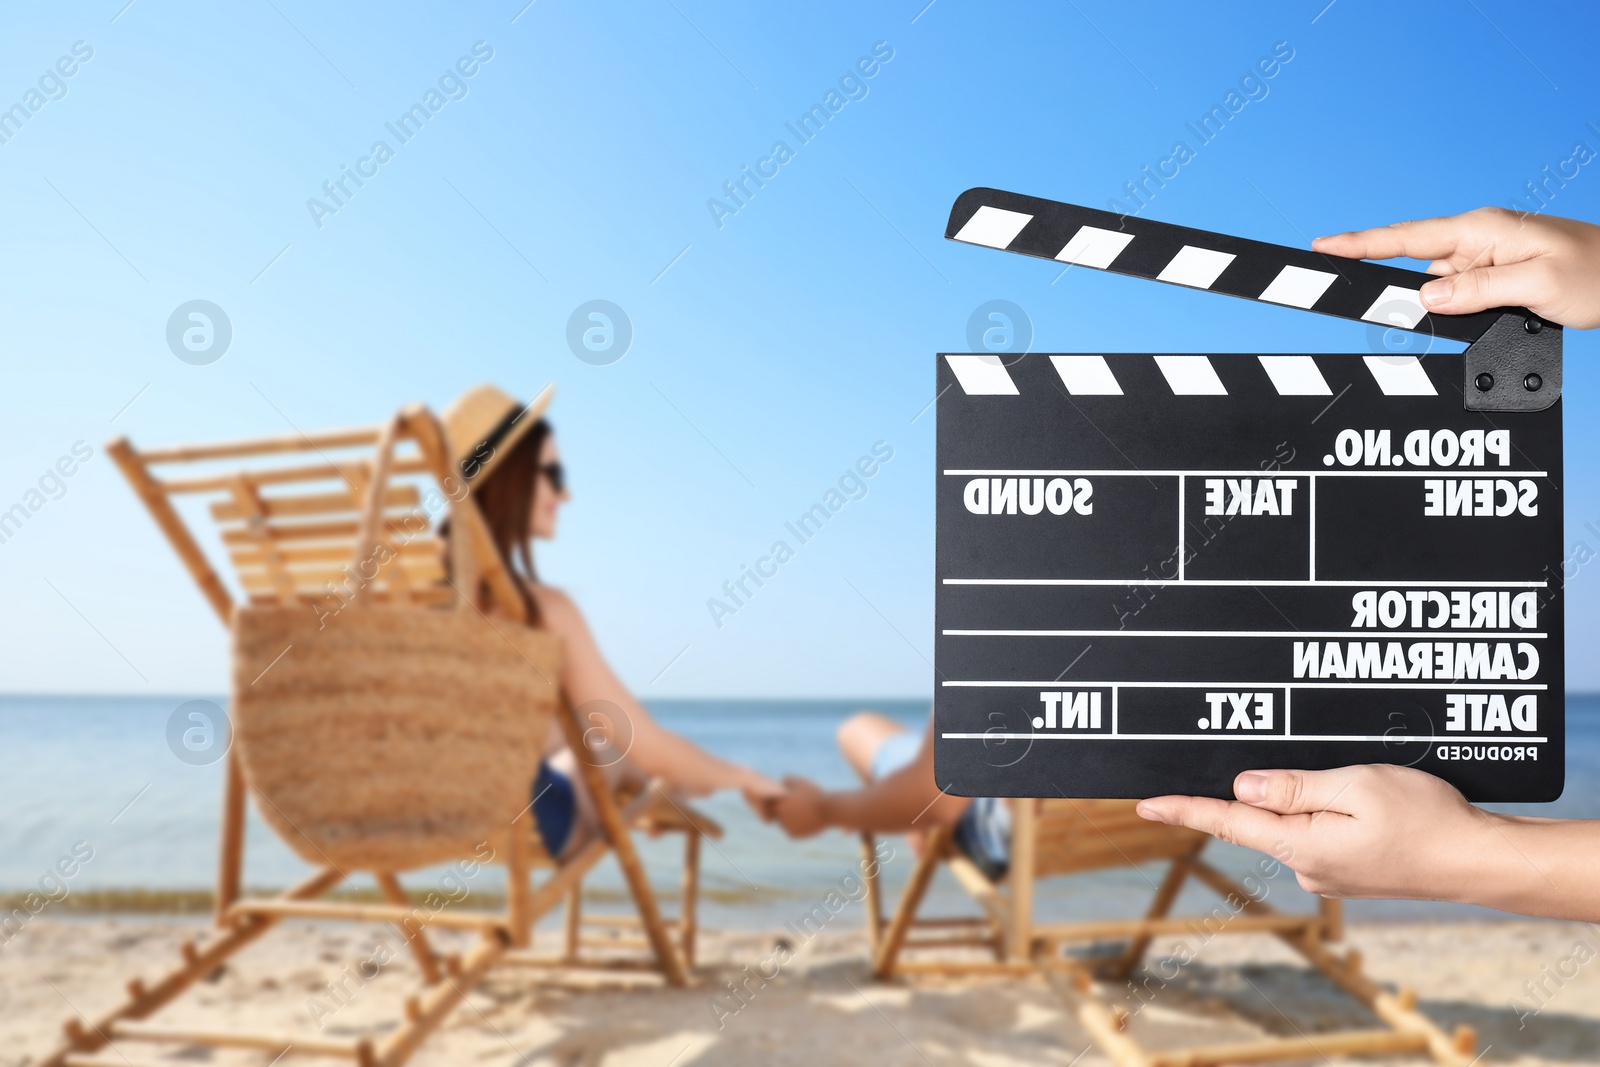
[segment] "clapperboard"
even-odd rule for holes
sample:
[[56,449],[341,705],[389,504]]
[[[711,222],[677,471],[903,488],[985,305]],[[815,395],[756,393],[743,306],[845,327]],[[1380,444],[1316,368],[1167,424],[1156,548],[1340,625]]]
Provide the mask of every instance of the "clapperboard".
[[1412,765],[1452,782],[1474,801],[1550,801],[1561,793],[1564,767],[1563,716],[1561,329],[1517,308],[1456,317],[1427,315],[1416,293],[1428,275],[988,189],[969,190],[955,202],[946,236],[956,241],[1470,343],[1462,354],[941,354],[937,357],[936,774],[957,795],[1133,798],[1179,792],[1230,798],[1237,772],[1274,766],[1313,769],[1378,762]]

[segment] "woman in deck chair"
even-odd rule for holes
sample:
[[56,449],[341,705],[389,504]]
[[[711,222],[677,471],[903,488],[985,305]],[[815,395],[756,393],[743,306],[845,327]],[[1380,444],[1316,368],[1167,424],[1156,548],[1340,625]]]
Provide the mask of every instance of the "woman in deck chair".
[[805,838],[830,827],[854,831],[908,834],[919,853],[926,833],[939,825],[953,827],[952,843],[994,882],[1004,877],[1010,863],[1011,813],[1008,800],[948,795],[935,781],[933,752],[934,730],[932,718],[920,735],[875,712],[860,712],[845,721],[836,734],[841,752],[865,783],[861,789],[827,792],[801,777],[785,777],[785,794],[768,807],[788,835]]
[[723,789],[740,789],[754,805],[782,794],[782,786],[753,770],[721,759],[658,724],[634,698],[608,665],[575,602],[563,592],[537,580],[531,540],[555,537],[559,507],[571,498],[550,424],[542,417],[554,390],[550,386],[525,406],[495,387],[486,385],[469,390],[446,411],[443,420],[453,465],[472,494],[502,558],[513,571],[530,623],[557,633],[565,645],[561,691],[584,721],[587,752],[573,753],[558,729],[553,731],[532,786],[534,821],[550,856],[562,860],[574,854],[599,831],[597,815],[576,771],[576,759],[587,759],[603,767],[615,787],[655,779],[680,795],[699,796]]

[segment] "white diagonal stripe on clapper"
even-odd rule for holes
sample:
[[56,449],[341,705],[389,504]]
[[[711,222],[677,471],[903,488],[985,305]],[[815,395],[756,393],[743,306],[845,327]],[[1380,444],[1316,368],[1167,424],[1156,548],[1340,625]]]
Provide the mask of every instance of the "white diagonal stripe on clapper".
[[1332,273],[1289,265],[1284,267],[1258,298],[1263,301],[1307,309],[1312,307],[1338,276]]
[[1427,396],[1438,394],[1417,356],[1380,356],[1370,355],[1364,357],[1364,362],[1384,394],[1392,396]]
[[1233,254],[1185,244],[1157,276],[1158,280],[1204,289],[1208,289],[1237,256]]
[[1055,257],[1059,261],[1101,269],[1107,269],[1133,239],[1133,234],[1084,225],[1080,227],[1074,235]]
[[1070,395],[1123,395],[1123,391],[1102,355],[1051,355],[1050,360]]
[[1209,358],[1202,355],[1158,355],[1154,357],[1158,367],[1175,395],[1228,395]]
[[1006,249],[1031,219],[1032,215],[984,205],[980,207],[955,235],[954,240],[1002,249]]
[[952,354],[945,357],[964,393],[971,395],[1020,395],[999,355],[979,354]]
[[1331,395],[1331,390],[1312,357],[1307,355],[1282,355],[1274,356],[1262,355],[1257,358],[1279,394],[1289,396],[1322,396]]
[[1362,320],[1412,330],[1421,322],[1426,312],[1421,303],[1419,291],[1389,284],[1362,316]]

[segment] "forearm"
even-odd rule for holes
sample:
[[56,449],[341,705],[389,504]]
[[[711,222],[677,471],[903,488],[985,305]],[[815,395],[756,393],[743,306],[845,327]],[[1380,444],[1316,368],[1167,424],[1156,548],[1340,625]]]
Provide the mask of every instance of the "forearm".
[[825,795],[822,801],[823,818],[827,825],[840,829],[884,833],[901,831],[917,813],[913,811],[908,813],[897,810],[895,806],[876,803],[872,797],[874,790],[869,788],[831,792]]
[[1539,819],[1489,815],[1476,843],[1462,843],[1475,851],[1473,876],[1464,880],[1455,898],[1504,911],[1551,918],[1600,922],[1600,821]]
[[659,777],[688,793],[707,794],[721,789],[744,788],[751,776],[748,769],[715,756],[694,743],[651,721],[647,726],[644,722],[636,723],[633,745],[627,756],[638,770],[650,777]]
[[566,662],[562,684],[568,699],[579,711],[584,731],[598,730],[607,743],[644,775],[663,780],[682,791],[701,795],[726,788],[743,788],[759,778],[748,769],[722,760],[657,723],[609,668],[575,608],[563,598],[555,597],[546,589],[550,619],[566,644]]
[[822,813],[827,824],[836,828],[881,833],[898,833],[919,827],[930,828],[955,822],[970,802],[969,798],[951,796],[941,792],[930,800],[925,789],[907,788],[905,783],[896,781],[899,772],[860,789],[830,792],[822,798]]

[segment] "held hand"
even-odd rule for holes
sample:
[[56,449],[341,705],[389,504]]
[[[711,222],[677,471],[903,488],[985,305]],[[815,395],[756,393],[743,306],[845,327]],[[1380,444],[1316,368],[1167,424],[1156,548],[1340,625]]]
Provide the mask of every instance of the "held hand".
[[1183,796],[1157,797],[1140,802],[1137,811],[1145,819],[1189,827],[1273,856],[1295,871],[1301,886],[1310,892],[1333,897],[1459,900],[1475,895],[1484,868],[1512,849],[1495,816],[1471,806],[1456,789],[1432,775],[1410,768],[1386,765],[1365,765],[1325,771],[1255,771],[1239,774],[1234,787],[1238,802]]
[[1432,261],[1426,270],[1442,278],[1422,286],[1420,296],[1429,312],[1464,314],[1501,306],[1523,306],[1550,321],[1577,328],[1600,327],[1600,226],[1562,218],[1529,215],[1498,208],[1482,208],[1460,215],[1397,223],[1390,226],[1317,238],[1312,245],[1315,251],[1350,258],[1386,259],[1401,256]]
[[785,794],[784,786],[772,779],[755,771],[746,769],[739,786],[746,802],[763,822],[771,823],[776,816],[775,807],[777,800]]
[[777,820],[788,835],[795,838],[811,837],[827,827],[824,806],[825,793],[820,787],[805,779],[794,776],[784,778],[785,794],[775,802],[775,812]]

